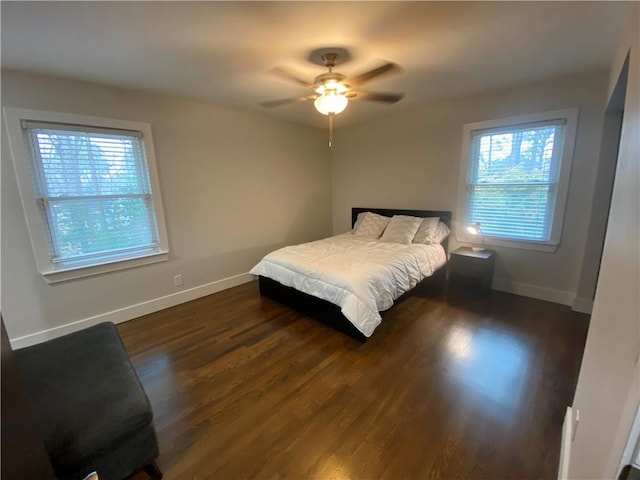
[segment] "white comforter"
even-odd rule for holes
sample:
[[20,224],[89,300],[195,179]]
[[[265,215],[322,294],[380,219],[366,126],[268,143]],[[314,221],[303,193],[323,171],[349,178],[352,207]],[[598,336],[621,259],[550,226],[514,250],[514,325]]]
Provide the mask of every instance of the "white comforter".
[[343,314],[360,331],[368,338],[382,321],[379,312],[389,309],[397,298],[412,288],[446,262],[446,255],[442,246],[434,245],[389,243],[359,238],[350,233],[340,235],[313,242],[283,248],[269,254],[251,270],[251,274],[268,277],[290,287],[340,306]]

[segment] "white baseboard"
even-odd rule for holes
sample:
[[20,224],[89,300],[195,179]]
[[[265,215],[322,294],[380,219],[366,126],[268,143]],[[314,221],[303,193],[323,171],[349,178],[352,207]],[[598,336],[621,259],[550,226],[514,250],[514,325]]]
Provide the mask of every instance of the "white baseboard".
[[572,407],[568,406],[566,412],[562,429],[561,446],[560,457],[558,471],[558,480],[568,480],[569,464],[571,449],[573,422],[573,418]]
[[586,298],[576,297],[572,305],[572,310],[582,313],[588,314],[592,314],[593,304],[593,300]]
[[570,292],[546,288],[533,285],[507,281],[507,280],[496,278],[493,283],[493,289],[528,297],[565,305],[572,306],[575,298],[575,294]]
[[11,346],[15,349],[29,346],[89,327],[102,322],[109,321],[117,324],[123,322],[215,293],[252,281],[255,277],[247,272],[237,275],[185,290],[101,314],[38,332],[15,338],[10,340]]

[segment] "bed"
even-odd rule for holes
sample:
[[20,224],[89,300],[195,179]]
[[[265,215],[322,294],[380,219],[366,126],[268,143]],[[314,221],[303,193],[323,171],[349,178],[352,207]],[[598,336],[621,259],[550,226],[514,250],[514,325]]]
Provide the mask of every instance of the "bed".
[[[381,322],[380,312],[388,309],[401,298],[405,297],[420,284],[444,282],[448,240],[432,245],[391,243],[346,233],[326,239],[276,250],[263,258],[251,271],[259,280],[260,293],[297,310],[361,341],[365,341]],[[368,212],[390,218],[397,215],[425,218],[438,217],[443,224],[450,228],[452,214],[447,211],[352,208],[352,225],[356,225],[359,214]]]

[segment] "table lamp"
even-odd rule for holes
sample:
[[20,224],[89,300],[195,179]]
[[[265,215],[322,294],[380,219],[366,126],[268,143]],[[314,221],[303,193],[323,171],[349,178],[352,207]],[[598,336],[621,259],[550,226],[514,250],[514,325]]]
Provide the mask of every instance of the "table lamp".
[[476,246],[472,247],[473,252],[474,251],[483,251],[485,250],[484,245],[484,237],[482,233],[481,227],[481,223],[480,222],[476,222],[467,226],[467,232],[471,233],[472,235],[476,235],[480,237],[483,246],[477,247]]

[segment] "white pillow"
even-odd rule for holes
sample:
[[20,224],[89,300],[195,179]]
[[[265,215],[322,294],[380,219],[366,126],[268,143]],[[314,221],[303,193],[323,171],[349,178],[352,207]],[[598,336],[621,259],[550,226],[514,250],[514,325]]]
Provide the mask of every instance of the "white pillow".
[[353,231],[353,234],[360,237],[367,238],[378,239],[389,223],[391,219],[387,217],[370,212],[363,212],[358,215]]
[[422,223],[411,243],[417,243],[430,244],[432,239],[435,235],[438,227],[439,217],[431,217],[422,219]]
[[432,243],[435,243],[440,244],[448,237],[450,233],[450,229],[443,222],[439,222],[437,226],[437,229],[435,234],[432,238]]
[[422,223],[422,219],[417,217],[398,215],[394,215],[391,220],[380,239],[380,241],[406,244],[410,244],[415,235]]

